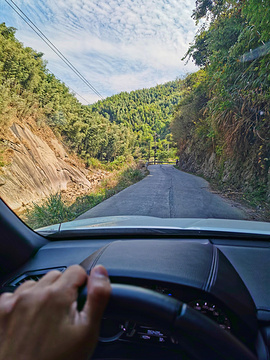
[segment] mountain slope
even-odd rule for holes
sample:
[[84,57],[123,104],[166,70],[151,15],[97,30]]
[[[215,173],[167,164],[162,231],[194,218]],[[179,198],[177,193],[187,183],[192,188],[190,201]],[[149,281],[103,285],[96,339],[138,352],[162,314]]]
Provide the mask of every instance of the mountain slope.
[[136,136],[135,146],[137,147],[138,156],[148,159],[149,155],[149,147],[154,140],[156,134],[158,141],[158,153],[162,151],[165,158],[167,152],[167,157],[174,156],[174,152],[168,152],[168,148],[174,147],[170,134],[170,125],[176,105],[180,102],[181,98],[182,80],[175,80],[147,89],[133,91],[129,93],[125,92],[112,96],[102,101],[99,101],[89,107],[93,114],[99,114],[113,122],[123,125],[131,129]]
[[184,170],[202,174],[218,183],[221,188],[237,193],[254,205],[270,209],[269,205],[270,195],[270,69],[270,34],[269,30],[270,8],[270,3],[258,0],[242,1],[224,0],[219,2],[205,0],[201,0],[196,3],[196,8],[193,14],[194,20],[207,21],[207,26],[201,26],[185,57],[192,57],[196,64],[201,67],[200,71],[187,77],[183,83],[183,98],[179,104],[172,123],[172,130],[174,138],[178,145],[179,163]]

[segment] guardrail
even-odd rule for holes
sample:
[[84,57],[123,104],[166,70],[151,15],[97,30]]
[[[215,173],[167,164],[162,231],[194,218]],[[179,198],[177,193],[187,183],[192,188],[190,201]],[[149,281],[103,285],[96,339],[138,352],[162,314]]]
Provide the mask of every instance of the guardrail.
[[161,161],[155,160],[157,161],[150,161],[146,162],[146,167],[149,165],[164,164],[175,164],[176,166],[177,162],[178,161]]

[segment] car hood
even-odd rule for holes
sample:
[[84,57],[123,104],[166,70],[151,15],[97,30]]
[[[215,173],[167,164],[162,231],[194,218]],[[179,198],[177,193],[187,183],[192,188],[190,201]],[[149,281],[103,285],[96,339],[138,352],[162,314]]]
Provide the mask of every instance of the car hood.
[[254,234],[265,236],[270,236],[270,223],[250,221],[240,220],[218,219],[183,218],[179,219],[175,218],[160,218],[144,216],[114,216],[110,217],[101,217],[78,220],[52,225],[35,230],[42,234],[51,234],[72,232],[85,233],[102,233],[115,232],[119,231],[123,234],[124,231],[129,232],[146,232],[165,233],[167,232],[176,234],[194,232],[202,234],[203,233],[217,233]]

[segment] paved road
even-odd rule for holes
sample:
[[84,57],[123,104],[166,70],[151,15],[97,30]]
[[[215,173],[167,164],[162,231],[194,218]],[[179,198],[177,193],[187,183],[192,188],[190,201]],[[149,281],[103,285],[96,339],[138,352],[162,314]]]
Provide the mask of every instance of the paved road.
[[202,178],[182,172],[176,169],[171,165],[152,165],[148,167],[150,174],[141,181],[129,187],[105,201],[78,217],[78,219],[83,219],[95,217],[122,215],[142,215],[166,218],[215,218],[238,219],[244,219],[245,215],[241,210],[235,207],[228,201],[223,199],[219,196],[210,192],[208,182]]

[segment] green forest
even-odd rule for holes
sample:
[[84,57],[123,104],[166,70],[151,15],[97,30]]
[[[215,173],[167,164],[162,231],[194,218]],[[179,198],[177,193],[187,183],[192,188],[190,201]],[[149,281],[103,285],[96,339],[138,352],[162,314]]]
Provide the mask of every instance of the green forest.
[[270,127],[269,116],[270,94],[270,3],[262,0],[241,1],[237,0],[197,0],[192,16],[198,27],[197,33],[182,61],[194,61],[200,69],[183,79],[178,79],[156,87],[117,94],[89,106],[82,105],[64,84],[48,71],[43,54],[21,44],[15,37],[16,29],[0,25],[0,166],[6,165],[1,159],[1,155],[5,150],[5,134],[14,119],[34,118],[37,126],[48,125],[71,151],[79,155],[88,167],[96,159],[106,162],[123,161],[131,155],[136,159],[148,159],[153,157],[156,142],[158,159],[165,160],[179,158],[179,165],[184,170],[203,175],[218,182],[221,186],[235,189],[252,202],[269,202]]
[[121,124],[132,130],[135,137],[135,146],[133,156],[144,159],[148,159],[154,156],[153,150],[155,139],[157,148],[157,158],[160,160],[174,159],[176,151],[175,145],[172,139],[170,127],[176,105],[180,103],[182,88],[182,80],[176,80],[152,88],[133,91],[129,93],[125,92],[115,95],[90,106],[93,113],[97,113],[117,124]]

